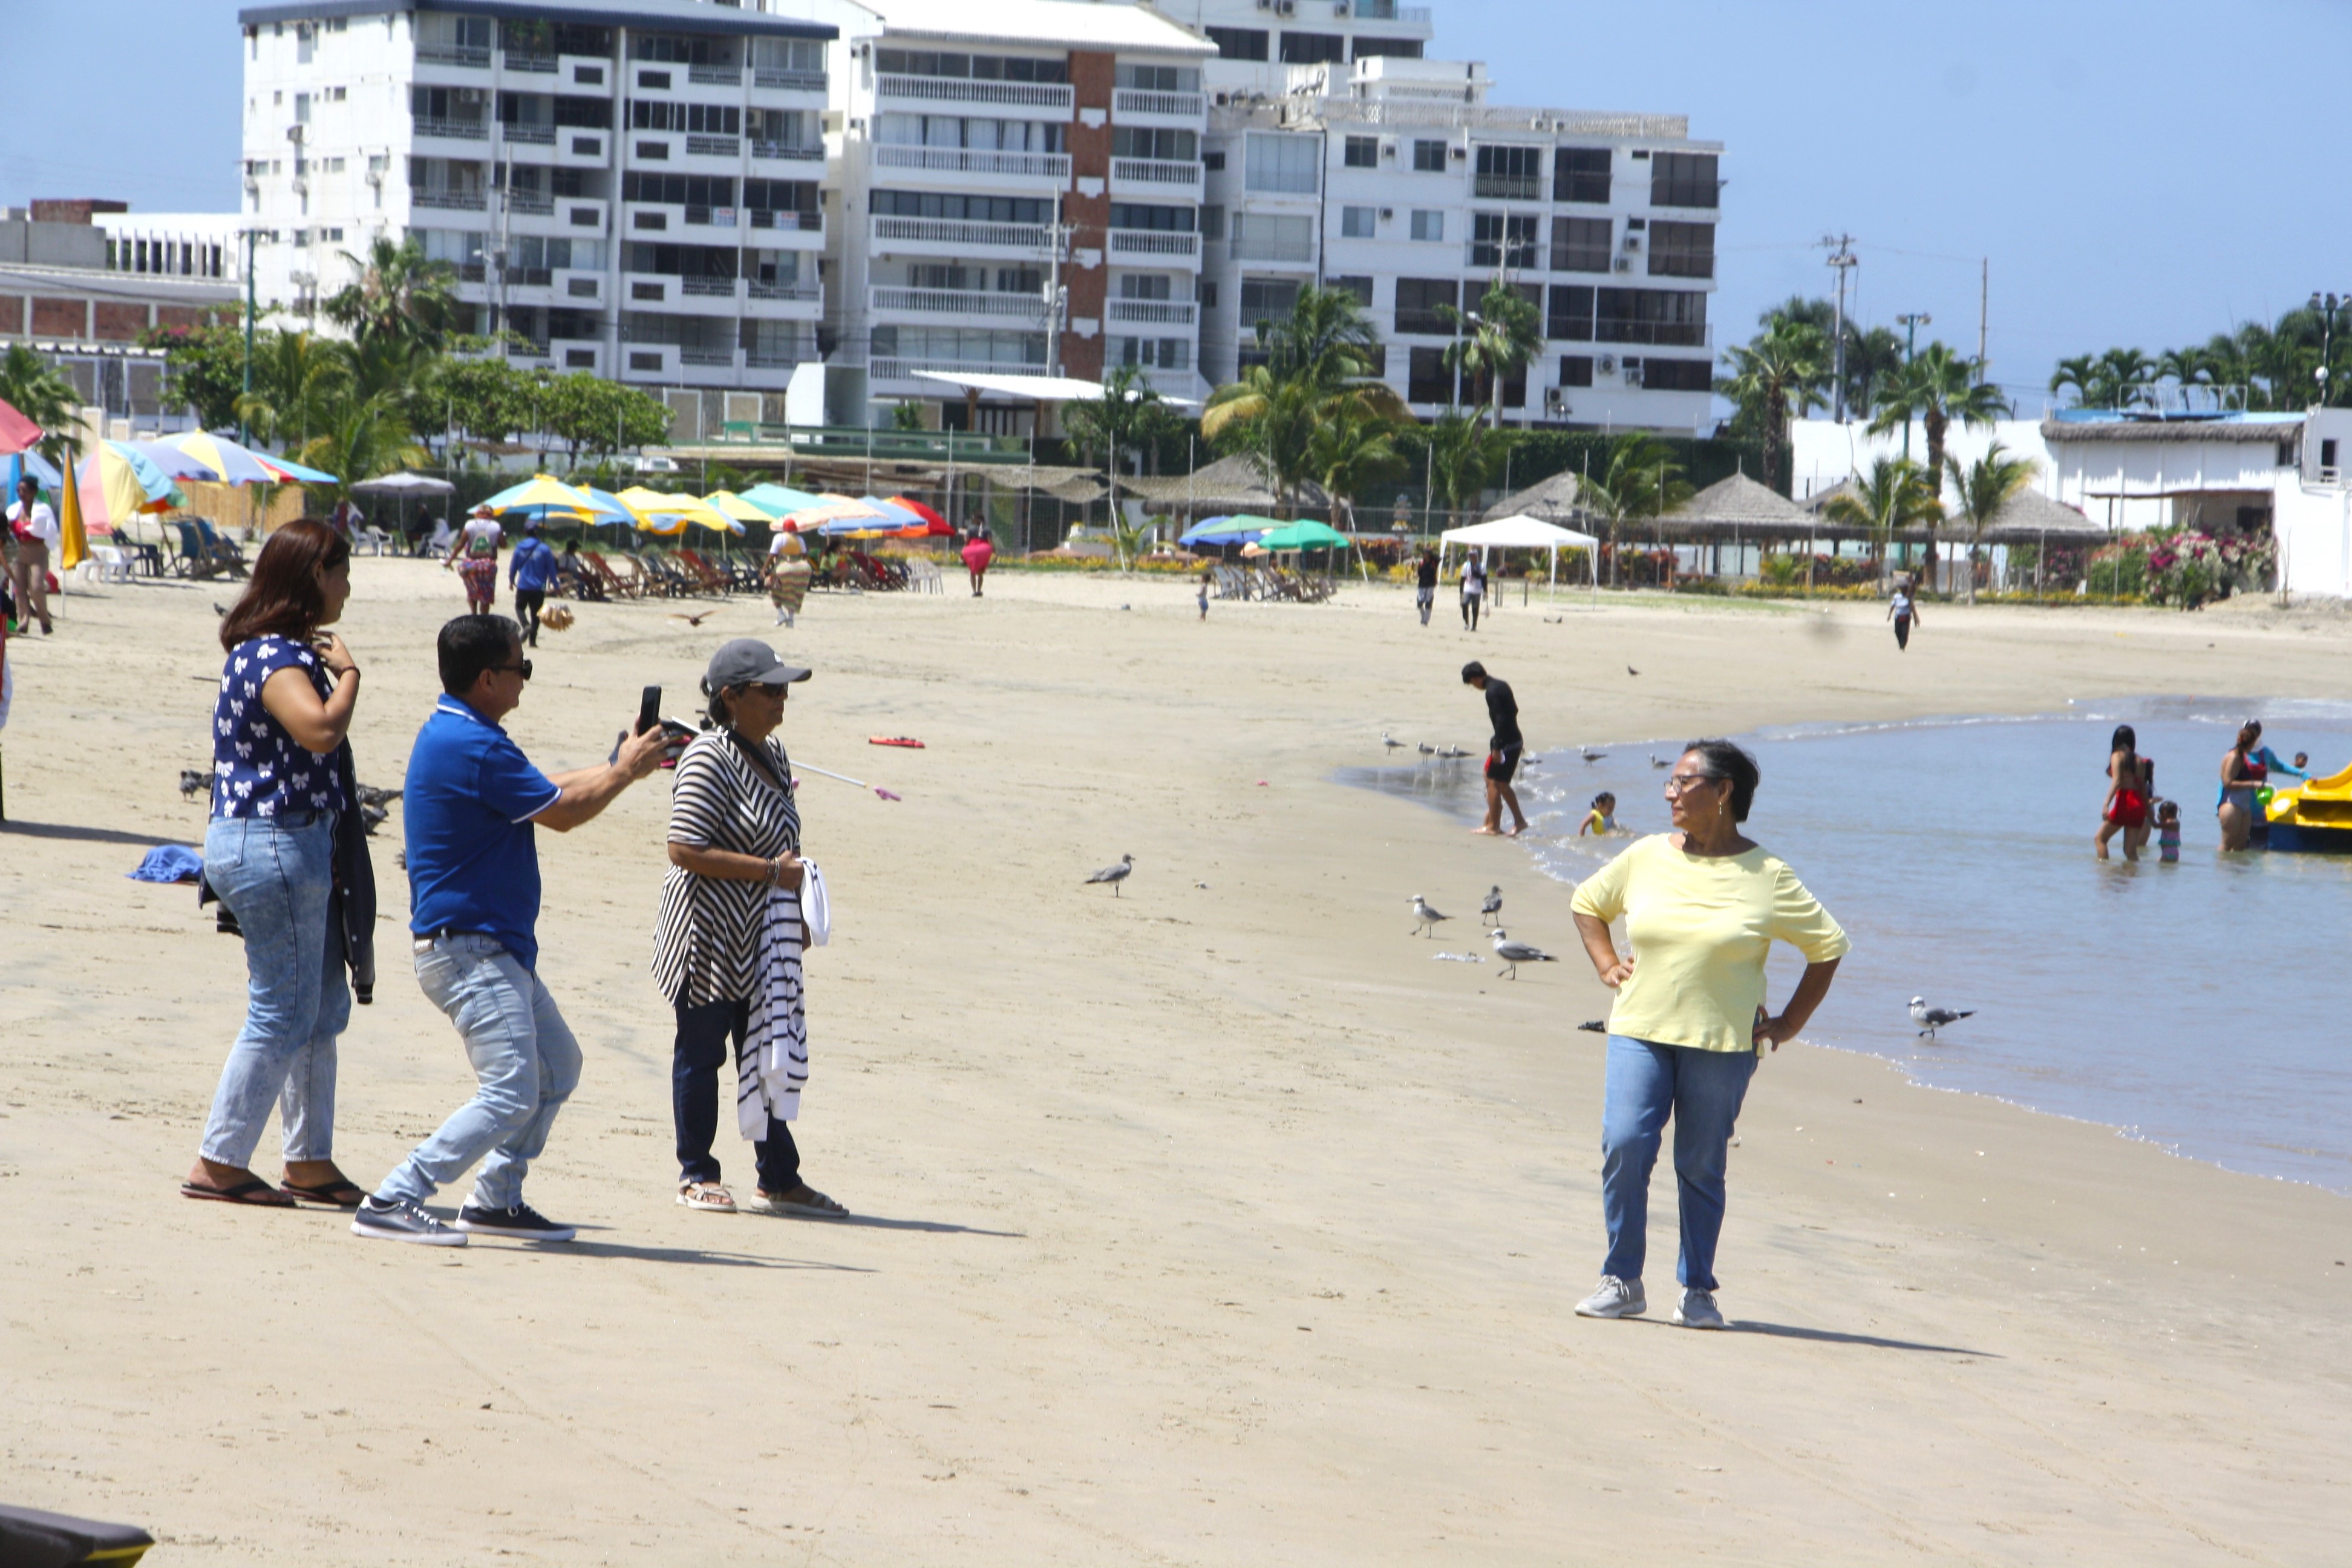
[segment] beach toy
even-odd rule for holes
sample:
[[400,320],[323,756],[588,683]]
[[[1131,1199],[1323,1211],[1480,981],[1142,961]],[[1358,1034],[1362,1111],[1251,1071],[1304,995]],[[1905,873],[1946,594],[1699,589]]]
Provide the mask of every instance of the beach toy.
[[915,749],[925,749],[925,743],[917,739],[903,736],[894,737],[869,737],[869,744]]
[[2269,848],[2288,852],[2352,852],[2352,764],[2330,776],[2307,780],[2288,789],[2258,791],[2261,816],[2267,821]]

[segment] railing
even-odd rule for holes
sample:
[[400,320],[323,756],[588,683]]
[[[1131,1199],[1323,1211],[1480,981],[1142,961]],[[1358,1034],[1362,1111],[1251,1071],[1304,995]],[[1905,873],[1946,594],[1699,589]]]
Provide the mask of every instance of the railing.
[[880,166],[991,174],[1066,182],[1071,172],[1071,160],[1067,154],[1042,153],[898,144],[878,144],[873,148],[873,161]]
[[1715,275],[1715,257],[1712,251],[1700,252],[1661,250],[1654,246],[1649,254],[1648,271],[1649,276],[1712,279]]
[[1613,264],[1612,253],[1605,247],[1577,247],[1556,245],[1550,247],[1549,270],[1596,273],[1609,273]]
[[1721,181],[1673,180],[1669,181],[1653,180],[1651,195],[1651,205],[1702,209],[1716,209],[1719,206]]
[[1187,326],[1194,324],[1197,313],[1197,306],[1190,300],[1160,300],[1113,299],[1108,302],[1108,318],[1113,322]]
[[1543,247],[1537,240],[1474,240],[1465,242],[1465,265],[1472,268],[1491,268],[1498,266],[1519,269],[1539,269],[1542,266],[1541,258]]
[[[929,246],[977,246],[1044,254],[1048,247],[1049,230],[1044,226],[879,216],[873,219],[875,241],[905,241]],[[1114,234],[1113,242],[1116,249],[1118,236]]]
[[484,263],[478,261],[460,263],[457,270],[461,282],[481,283],[485,281],[486,270]]
[[826,72],[768,68],[757,68],[754,72],[753,86],[764,89],[824,92],[828,89],[829,79]]
[[419,62],[483,68],[490,65],[491,52],[487,47],[467,47],[419,43],[416,47],[416,58]]
[[757,229],[777,229],[817,232],[823,229],[823,215],[817,210],[782,210],[749,208],[749,226]]
[[877,97],[938,101],[964,101],[1054,109],[1067,116],[1074,108],[1074,90],[1069,85],[978,80],[966,79],[885,75],[876,78]]
[[1596,322],[1593,340],[1601,342],[1644,344],[1657,346],[1704,347],[1711,344],[1711,330],[1704,324],[1648,321],[1601,317]]
[[736,361],[733,350],[721,351],[680,348],[677,355],[680,364],[710,367],[734,367]]
[[552,145],[556,139],[556,128],[551,123],[511,121],[501,121],[502,138],[510,142]]
[[1453,336],[1458,331],[1458,327],[1432,310],[1399,308],[1394,313],[1392,331],[1400,335]]
[[1197,163],[1141,159],[1113,159],[1111,165],[1111,177],[1116,181],[1163,184],[1198,185],[1201,179],[1201,165]]
[[504,273],[506,282],[510,286],[528,287],[551,287],[552,280],[552,270],[545,268],[529,268],[509,267]]
[[744,354],[745,367],[752,369],[791,369],[814,356],[804,344],[793,347],[747,350]]
[[753,140],[751,144],[751,154],[754,159],[822,161],[825,156],[825,149],[823,144],[806,145]]
[[487,211],[487,198],[483,192],[453,192],[412,189],[410,199],[412,206],[418,207],[476,211]]
[[1109,237],[1109,248],[1114,254],[1188,257],[1199,254],[1199,237],[1194,233],[1150,230],[1112,230]]
[[506,193],[506,204],[509,211],[517,214],[543,216],[552,214],[554,207],[553,196],[525,190],[515,190]]
[[488,121],[478,120],[467,121],[421,116],[414,118],[413,132],[415,136],[429,136],[459,140],[487,141],[488,137]]
[[1355,0],[1354,13],[1359,20],[1390,21],[1427,24],[1431,21],[1431,8],[1426,6],[1401,6],[1396,0]]
[[505,69],[522,73],[554,74],[559,70],[559,60],[553,56],[503,50],[502,64]]
[[740,139],[733,136],[692,134],[687,137],[687,151],[689,155],[732,157],[739,156],[740,150]]
[[531,340],[525,340],[520,342],[509,342],[507,351],[507,357],[510,360],[549,360],[551,354],[550,342]]
[[705,276],[683,276],[678,279],[678,291],[683,296],[732,298],[736,290],[734,279]]
[[1043,323],[1045,307],[1042,300],[1034,293],[994,292],[875,286],[869,291],[870,308],[877,311],[936,313],[1002,317]]
[[816,281],[764,282],[754,279],[748,283],[749,297],[753,300],[813,301],[821,299],[821,289]]
[[1474,195],[1482,198],[1528,201],[1542,200],[1542,181],[1539,175],[1489,173],[1474,174]]
[[1288,240],[1274,235],[1258,235],[1245,230],[1232,237],[1229,253],[1232,258],[1282,263],[1309,263],[1314,260],[1315,249],[1312,235],[1302,240]]
[[1118,115],[1149,115],[1198,119],[1205,113],[1204,98],[1199,93],[1168,92],[1140,89],[1118,89],[1114,95],[1114,113]]
[[688,67],[688,79],[690,83],[724,86],[741,86],[742,73],[740,67],[709,65],[692,65]]
[[1043,374],[1046,364],[1042,351],[1036,359],[1021,361],[961,362],[923,358],[876,357],[868,359],[869,380],[912,381],[917,370],[966,375],[1018,374]]

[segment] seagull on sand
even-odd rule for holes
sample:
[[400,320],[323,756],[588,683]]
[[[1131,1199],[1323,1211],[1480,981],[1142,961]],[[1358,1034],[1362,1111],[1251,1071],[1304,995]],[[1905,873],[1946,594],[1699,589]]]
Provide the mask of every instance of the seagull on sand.
[[1516,979],[1516,967],[1522,963],[1557,962],[1554,957],[1531,945],[1509,939],[1502,929],[1496,928],[1490,932],[1495,952],[1506,965],[1501,978]]
[[1433,909],[1417,892],[1410,901],[1415,922],[1412,934],[1427,935],[1433,931],[1435,924],[1453,918]]
[[1909,1004],[1909,1016],[1915,1024],[1920,1026],[1919,1037],[1935,1039],[1938,1029],[1973,1015],[1973,1010],[1956,1010],[1927,1006],[1922,997],[1914,995]]
[[1118,863],[1098,868],[1085,880],[1087,885],[1107,883],[1113,886],[1115,897],[1119,896],[1119,886],[1130,874],[1134,858],[1129,854],[1123,854]]
[[1490,890],[1482,903],[1480,911],[1483,916],[1491,917],[1498,913],[1503,901],[1498,884],[1491,887]]
[[1417,751],[1421,755],[1427,756],[1436,754],[1436,749],[1428,743],[1424,742],[1417,743]]
[[1403,742],[1395,740],[1384,730],[1381,738],[1384,748],[1390,751],[1402,748]]

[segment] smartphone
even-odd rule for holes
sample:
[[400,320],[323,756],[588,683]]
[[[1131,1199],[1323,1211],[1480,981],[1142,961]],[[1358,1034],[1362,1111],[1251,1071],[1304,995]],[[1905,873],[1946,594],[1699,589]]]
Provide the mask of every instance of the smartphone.
[[656,684],[643,688],[640,708],[634,732],[641,734],[657,726],[661,721],[660,709],[662,688]]

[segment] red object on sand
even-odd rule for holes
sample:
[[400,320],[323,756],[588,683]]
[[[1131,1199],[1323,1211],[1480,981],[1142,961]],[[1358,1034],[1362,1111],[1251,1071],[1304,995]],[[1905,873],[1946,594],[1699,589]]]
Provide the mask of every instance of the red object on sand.
[[0,456],[12,455],[28,450],[40,441],[46,434],[42,428],[5,401],[0,401]]
[[912,737],[869,737],[869,744],[926,750],[924,742]]

